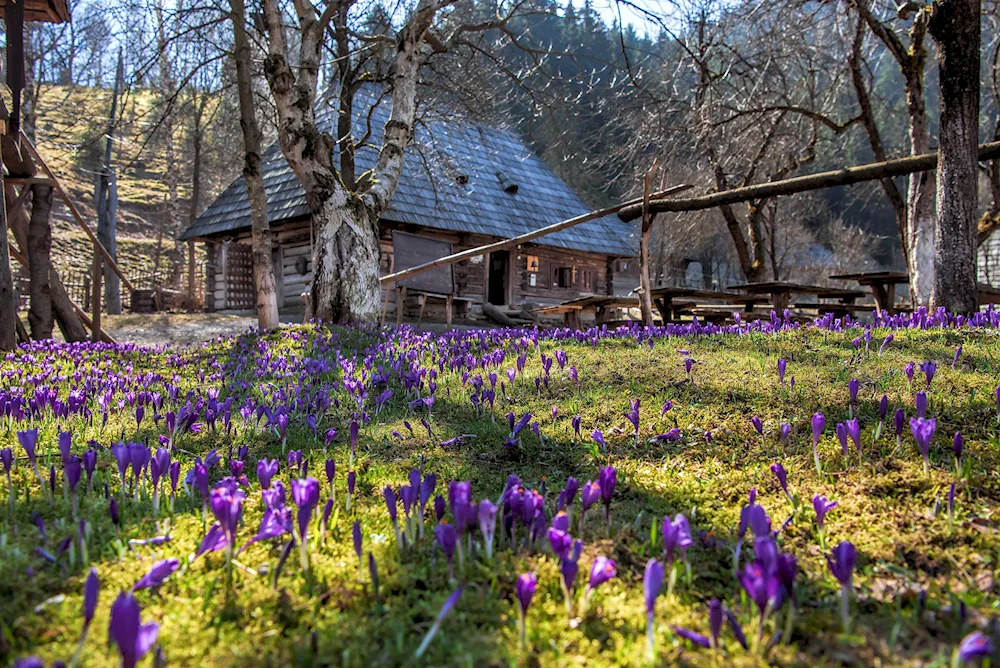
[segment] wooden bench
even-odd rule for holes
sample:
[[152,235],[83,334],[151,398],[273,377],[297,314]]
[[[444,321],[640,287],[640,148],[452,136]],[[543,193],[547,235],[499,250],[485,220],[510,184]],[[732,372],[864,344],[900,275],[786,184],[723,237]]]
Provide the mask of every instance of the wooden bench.
[[457,303],[460,313],[467,311],[468,307],[474,300],[468,297],[463,297],[452,294],[437,293],[413,289],[406,286],[398,286],[397,290],[396,309],[396,322],[397,326],[401,324],[404,310],[408,305],[418,308],[417,326],[421,323],[428,301],[435,300],[445,303],[446,323],[450,328],[453,322],[454,307]]

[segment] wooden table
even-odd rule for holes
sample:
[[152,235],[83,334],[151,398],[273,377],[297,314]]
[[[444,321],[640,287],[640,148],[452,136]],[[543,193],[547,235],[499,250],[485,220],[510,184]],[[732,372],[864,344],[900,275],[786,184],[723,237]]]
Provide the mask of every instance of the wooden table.
[[837,299],[841,304],[853,304],[854,300],[865,295],[860,291],[798,284],[789,282],[776,281],[728,286],[730,290],[739,290],[746,293],[759,295],[764,294],[770,295],[773,307],[779,313],[788,307],[791,293],[811,294],[820,299],[827,298]]
[[831,279],[840,280],[855,281],[862,285],[870,288],[874,297],[876,305],[876,310],[880,315],[883,311],[892,312],[894,307],[896,290],[896,285],[908,285],[910,276],[904,272],[878,271],[880,272],[870,272],[829,276]]
[[677,299],[717,302],[727,302],[742,305],[747,312],[751,312],[755,305],[764,303],[768,299],[760,295],[752,295],[733,292],[723,292],[680,287],[658,287],[650,290],[650,295],[664,322],[680,319],[681,311],[692,305],[688,302],[683,304],[675,303]]
[[564,324],[569,328],[576,329],[581,329],[581,314],[593,312],[595,316],[596,324],[601,325],[609,321],[614,311],[621,309],[639,308],[640,304],[639,299],[635,297],[624,297],[593,295],[564,302],[560,304],[533,309],[533,312],[544,316],[563,315]]

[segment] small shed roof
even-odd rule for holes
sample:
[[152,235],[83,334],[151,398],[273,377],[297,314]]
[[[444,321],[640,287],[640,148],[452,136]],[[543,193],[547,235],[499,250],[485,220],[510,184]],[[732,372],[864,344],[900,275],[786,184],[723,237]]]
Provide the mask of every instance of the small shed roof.
[[[70,14],[66,0],[24,0],[25,21],[31,21],[60,23],[70,21]],[[6,6],[8,0],[0,0],[0,11]]]
[[[590,211],[581,198],[511,131],[471,123],[463,115],[434,108],[418,122],[413,143],[406,154],[404,172],[383,221],[506,238],[510,238]],[[631,226],[610,215],[539,239],[536,244],[622,256],[635,256],[636,240]],[[264,154],[262,164],[270,223],[275,224],[309,215],[304,192],[275,143]],[[250,227],[250,211],[242,176],[232,183],[181,236],[181,240],[227,235]],[[367,129],[366,120],[372,107],[370,141],[356,151],[357,174],[373,167],[390,107],[388,96],[378,96],[370,89],[359,94],[356,104],[354,137],[363,136]],[[337,98],[326,98],[317,104],[317,120],[321,130],[335,134],[336,112],[331,103]]]

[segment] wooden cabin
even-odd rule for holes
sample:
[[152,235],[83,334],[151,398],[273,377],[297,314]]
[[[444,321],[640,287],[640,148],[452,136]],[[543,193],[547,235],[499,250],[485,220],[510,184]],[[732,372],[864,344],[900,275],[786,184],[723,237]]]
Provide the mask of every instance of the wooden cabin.
[[[511,131],[469,123],[460,115],[436,109],[424,115],[407,155],[402,179],[380,224],[382,275],[463,250],[519,235],[589,211],[591,208]],[[422,294],[451,297],[458,313],[477,313],[484,301],[515,311],[526,305],[548,305],[583,296],[613,294],[615,261],[636,255],[633,226],[608,216],[559,232],[511,250],[480,256],[405,280],[410,301]],[[243,177],[234,181],[179,238],[207,244],[206,309],[219,311],[246,311],[254,309],[254,289],[250,257],[250,212]],[[273,236],[279,310],[298,313],[305,307],[301,294],[308,291],[312,277],[312,230],[304,193],[276,144],[265,151],[263,170]],[[357,174],[373,166],[390,104],[378,97],[374,107],[357,103],[355,136],[363,135],[371,118],[371,144],[357,149]],[[322,130],[335,132],[336,116],[327,102],[321,101],[316,113]],[[388,310],[392,313],[401,292],[387,290]],[[405,308],[426,302],[418,299]]]

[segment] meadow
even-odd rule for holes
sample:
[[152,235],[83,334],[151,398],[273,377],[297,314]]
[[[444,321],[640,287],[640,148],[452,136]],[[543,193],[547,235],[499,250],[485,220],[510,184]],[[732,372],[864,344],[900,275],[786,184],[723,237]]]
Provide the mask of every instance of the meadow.
[[923,311],[863,324],[829,319],[804,327],[780,319],[721,328],[706,325],[586,330],[491,330],[428,334],[402,329],[290,327],[265,335],[253,332],[179,350],[128,345],[34,343],[0,362],[0,409],[5,429],[0,452],[9,499],[0,513],[0,661],[24,665],[382,665],[948,665],[996,660],[1000,509],[1000,312],[967,319]]

